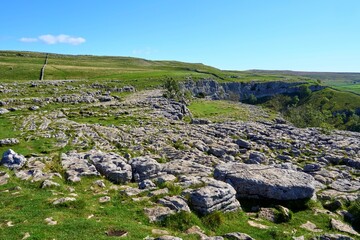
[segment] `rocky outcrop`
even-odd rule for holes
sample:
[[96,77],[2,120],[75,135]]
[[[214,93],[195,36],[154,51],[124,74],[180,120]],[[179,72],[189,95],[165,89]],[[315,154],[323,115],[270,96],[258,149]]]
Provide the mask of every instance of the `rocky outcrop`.
[[[188,81],[183,84],[183,88],[190,91],[193,95],[197,96],[201,95],[208,96],[215,100],[222,99],[229,99],[241,101],[246,100],[252,95],[258,98],[273,96],[279,94],[297,94],[300,90],[300,86],[304,84],[308,84],[308,82],[286,82],[282,81],[260,82],[225,82],[219,83],[214,80],[208,79],[206,80],[192,81]],[[317,91],[322,89],[325,87],[318,85],[311,85],[310,88],[313,91]]]
[[207,186],[197,189],[191,192],[189,201],[192,209],[197,212],[203,215],[209,214],[215,211],[220,211],[225,212],[234,211],[240,209],[240,203],[236,199],[236,192],[232,186],[226,183],[219,181],[211,181]]
[[81,177],[86,176],[99,176],[100,174],[92,163],[87,159],[85,159],[85,153],[70,152],[66,154],[64,152],[61,156],[61,162],[63,167],[66,171],[67,180],[71,181],[72,182],[77,182],[81,180]]
[[85,158],[90,160],[94,165],[99,173],[105,176],[109,180],[115,183],[126,183],[132,180],[132,170],[130,165],[126,163],[126,159],[114,153],[105,153],[98,151],[91,154],[86,155]]
[[311,198],[315,193],[314,180],[312,176],[304,173],[286,169],[282,169],[269,166],[244,164],[238,163],[227,163],[218,165],[215,169],[214,178],[220,180],[227,182],[233,186],[237,193],[237,197],[244,198],[262,198],[280,200],[295,200]]
[[10,169],[19,169],[23,167],[26,164],[27,160],[23,155],[18,154],[14,151],[11,149],[8,150],[4,152],[1,162],[0,163],[0,164]]
[[160,173],[162,169],[162,166],[155,160],[147,156],[143,157],[140,157],[134,158],[128,163],[131,165],[133,174],[133,178],[136,182],[140,182],[144,180],[154,178],[161,174]]

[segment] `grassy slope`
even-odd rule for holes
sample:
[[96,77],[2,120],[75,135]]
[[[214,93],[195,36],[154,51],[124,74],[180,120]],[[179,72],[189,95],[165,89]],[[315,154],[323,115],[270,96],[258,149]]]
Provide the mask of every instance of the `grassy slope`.
[[[116,57],[96,56],[80,55],[82,56],[69,55],[49,54],[48,64],[45,71],[45,80],[64,79],[110,80],[121,80],[129,84],[142,87],[151,87],[159,84],[165,79],[169,77],[179,80],[183,80],[187,78],[197,79],[204,78],[211,78],[220,81],[272,81],[276,80],[287,81],[302,81],[309,78],[280,74],[261,74],[245,72],[231,71],[223,71],[206,65],[195,63],[188,63],[173,61],[151,61],[143,59],[126,57]],[[39,78],[40,70],[44,62],[46,54],[44,53],[5,51],[0,51],[0,80],[4,81],[21,80],[36,80]]]

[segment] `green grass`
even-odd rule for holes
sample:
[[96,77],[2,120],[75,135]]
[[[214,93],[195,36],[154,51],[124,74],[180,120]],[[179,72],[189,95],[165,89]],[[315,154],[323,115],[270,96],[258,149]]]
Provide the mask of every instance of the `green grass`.
[[[48,63],[45,70],[45,80],[64,79],[91,80],[91,81],[120,80],[123,84],[132,85],[139,89],[152,88],[161,85],[164,81],[170,77],[176,80],[180,80],[191,79],[196,80],[206,78],[211,78],[222,82],[237,81],[241,82],[258,81],[307,81],[309,78],[288,75],[274,74],[270,74],[234,71],[223,71],[216,68],[197,63],[188,63],[173,61],[151,61],[143,59],[126,57],[115,57],[79,55],[71,55],[49,54]],[[45,53],[8,51],[0,51],[0,80],[7,82],[15,80],[37,80],[40,74],[40,70],[45,60]]]
[[192,101],[188,107],[192,114],[194,118],[204,118],[213,121],[237,120],[247,121],[249,117],[249,113],[247,109],[243,108],[237,103],[232,102],[228,101],[221,101],[199,100]]

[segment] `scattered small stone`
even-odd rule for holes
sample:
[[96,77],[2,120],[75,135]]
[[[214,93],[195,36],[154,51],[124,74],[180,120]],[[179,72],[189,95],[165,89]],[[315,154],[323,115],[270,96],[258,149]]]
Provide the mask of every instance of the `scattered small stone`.
[[309,231],[314,232],[322,232],[323,230],[318,228],[315,224],[309,221],[307,221],[307,222],[301,225],[300,227]]
[[22,240],[23,240],[27,239],[31,236],[29,232],[26,232],[23,237]]
[[13,227],[14,226],[12,221],[7,221],[9,222],[6,222],[7,227]]
[[156,188],[155,182],[154,184],[151,180],[147,179],[145,180],[144,180],[140,182],[139,181],[138,187],[139,185],[139,189],[151,189]]
[[9,174],[5,173],[7,172],[1,172],[0,170],[0,185],[4,185],[7,184],[9,178],[10,178]]
[[40,107],[38,106],[32,106],[28,108],[30,109],[28,110],[35,111],[40,109]]
[[170,233],[168,231],[159,229],[152,229],[152,234],[155,235],[167,235]]
[[135,196],[143,192],[143,190],[136,188],[129,187],[125,189],[120,192],[120,193],[124,193],[127,196]]
[[99,200],[100,203],[104,203],[112,201],[110,200],[112,199],[108,196],[103,196],[105,197],[100,197]]
[[164,195],[169,193],[169,189],[167,188],[162,188],[164,189],[159,189],[151,192],[147,195],[151,197],[153,196]]
[[8,110],[4,108],[0,108],[0,115],[10,112]]
[[64,203],[69,202],[76,201],[76,198],[70,197],[63,197],[65,198],[60,198],[54,201],[53,200],[53,205],[63,204]]
[[57,221],[54,220],[53,217],[48,217],[50,218],[46,218],[45,221],[47,224],[48,225],[57,225]]
[[264,225],[253,221],[251,220],[249,220],[248,223],[250,226],[261,229],[269,229],[269,226]]
[[151,222],[155,222],[160,221],[165,218],[165,217],[169,215],[174,214],[174,211],[167,207],[163,207],[157,206],[156,207],[150,208],[144,208],[144,211],[145,213],[148,217],[150,221]]
[[93,184],[101,188],[105,188],[106,186],[103,180],[97,180],[93,182]]
[[57,187],[58,187],[61,185],[57,183],[50,180],[46,180],[42,183],[41,188]]
[[92,214],[88,216],[87,219],[90,219],[94,217],[94,214]]

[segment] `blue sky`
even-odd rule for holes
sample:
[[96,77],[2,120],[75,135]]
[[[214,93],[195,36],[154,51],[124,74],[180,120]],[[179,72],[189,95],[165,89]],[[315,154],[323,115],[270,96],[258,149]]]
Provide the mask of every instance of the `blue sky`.
[[0,36],[0,50],[21,50],[57,53],[123,56],[131,56],[159,60],[175,60],[189,62],[199,62],[223,69],[243,70],[256,69],[360,72],[360,0],[177,0],[86,0],[12,0],[1,2],[2,12],[0,16],[1,27]]

